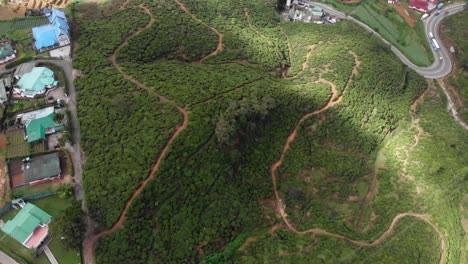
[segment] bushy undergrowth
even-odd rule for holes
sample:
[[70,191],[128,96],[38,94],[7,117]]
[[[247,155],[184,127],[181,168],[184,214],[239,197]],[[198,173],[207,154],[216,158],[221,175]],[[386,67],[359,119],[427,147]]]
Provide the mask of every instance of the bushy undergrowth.
[[[361,177],[371,172],[375,156],[388,134],[393,133],[400,123],[409,120],[408,107],[426,87],[424,80],[402,65],[386,46],[356,26],[346,22],[331,26],[294,23],[279,23],[272,1],[255,1],[241,4],[237,1],[182,1],[193,14],[221,32],[224,38],[224,51],[198,65],[189,63],[211,52],[217,40],[210,29],[183,12],[175,2],[167,1],[153,2],[144,0],[132,3],[128,9],[100,17],[79,16],[80,12],[87,13],[77,5],[78,50],[76,54],[76,66],[86,74],[77,81],[80,96],[79,107],[83,145],[86,155],[85,181],[86,195],[91,214],[99,224],[98,229],[109,228],[117,219],[131,193],[148,173],[152,163],[173,130],[181,120],[180,114],[171,106],[125,80],[111,64],[109,57],[125,38],[148,23],[150,17],[134,4],[144,3],[158,19],[150,29],[131,39],[116,57],[122,70],[150,88],[174,101],[189,111],[189,125],[172,143],[155,176],[133,202],[122,228],[100,239],[96,251],[97,263],[166,263],[199,262],[204,258],[196,251],[202,246],[208,260],[229,260],[247,233],[269,229],[259,202],[274,198],[270,166],[279,156],[285,140],[301,116],[324,106],[330,98],[331,90],[328,84],[317,82],[321,77],[335,84],[339,95],[344,95],[341,103],[304,123],[279,172],[291,178],[294,187],[294,176],[305,169],[312,169],[311,176],[330,175],[337,181],[322,181],[324,196],[333,196],[336,191],[342,193],[335,202],[324,198],[320,216],[316,212],[304,222],[304,228],[319,226],[359,239],[373,240],[387,228],[396,213],[421,209],[411,203],[410,184],[397,188],[397,168],[380,171],[380,190],[372,205],[379,218],[369,232],[359,233],[352,229],[355,218],[328,210],[330,206],[347,206],[339,200],[355,195],[362,199],[368,191],[369,179]],[[266,115],[229,144],[220,144],[214,131],[220,118],[230,107],[250,98],[270,98],[273,102]],[[403,233],[405,241],[423,241],[428,247],[408,247],[400,251],[392,244],[393,257],[411,258],[419,253],[425,254],[424,261],[434,259],[437,246],[436,234],[420,221],[415,219],[416,229]],[[344,241],[321,240],[309,256],[328,256],[342,249],[351,250],[356,249]],[[274,238],[268,246],[279,248],[286,238],[292,247],[308,244],[310,240],[296,237],[292,232],[281,232],[280,238]],[[279,260],[281,253],[254,243],[250,256],[255,260],[267,249],[266,260]],[[279,78],[281,64],[290,65],[289,79]],[[374,252],[362,250],[350,259],[362,260]],[[293,192],[286,202],[297,201],[299,196],[314,201],[314,195],[295,196]],[[186,35],[175,32],[176,26],[185,29],[194,27],[193,33]],[[280,191],[287,191],[288,182],[278,175]],[[352,51],[360,62],[356,75],[352,74],[355,61]],[[315,43],[306,66],[302,67],[308,52]],[[172,41],[178,42],[184,49],[173,49]],[[144,50],[146,55],[136,54],[136,50]],[[355,204],[348,210],[359,211]],[[178,14],[182,19],[174,19],[171,15]],[[403,220],[400,228],[410,225]]]

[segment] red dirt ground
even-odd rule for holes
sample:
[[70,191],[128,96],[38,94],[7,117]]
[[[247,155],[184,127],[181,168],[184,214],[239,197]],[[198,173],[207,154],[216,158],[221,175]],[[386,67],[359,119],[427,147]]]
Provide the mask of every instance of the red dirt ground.
[[398,4],[394,5],[394,6],[397,11],[406,21],[411,27],[413,27],[416,21],[416,18],[409,15],[408,11],[401,6],[401,5]]
[[24,183],[25,181],[24,174],[22,168],[22,160],[20,159],[12,159],[14,160],[10,160],[9,163],[8,167],[11,181],[11,184],[13,187],[18,186]]

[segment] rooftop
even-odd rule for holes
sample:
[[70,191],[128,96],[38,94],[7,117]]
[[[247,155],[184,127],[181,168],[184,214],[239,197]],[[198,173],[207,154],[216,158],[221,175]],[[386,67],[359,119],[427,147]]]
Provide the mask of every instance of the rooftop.
[[51,220],[51,216],[33,204],[27,203],[18,213],[13,219],[8,221],[1,229],[4,232],[12,237],[20,243],[25,244],[33,234],[37,227],[41,225],[47,225]]
[[2,59],[10,56],[14,54],[14,48],[12,44],[7,42],[5,43],[1,43],[0,46],[0,59]]
[[65,14],[62,10],[55,8],[44,10],[44,13],[48,16],[49,24],[36,27],[32,28],[33,35],[35,42],[35,46],[38,50],[43,48],[47,48],[55,45],[60,43],[57,38],[62,35],[68,36],[69,26]]
[[60,131],[62,125],[58,124],[54,121],[55,111],[53,106],[17,115],[17,118],[21,118],[21,122],[24,126],[25,124],[27,137],[28,142],[33,142],[40,139],[44,139],[47,131],[47,129],[53,128]]
[[28,183],[48,178],[53,177],[59,176],[61,172],[59,156],[58,152],[54,152],[54,153],[38,156],[31,158],[28,163],[24,164],[24,174],[25,182]]
[[54,79],[54,75],[53,71],[45,67],[35,67],[29,72],[24,74],[19,81],[18,85],[24,94],[24,95],[33,97],[37,94],[43,93],[47,85],[48,86],[57,85],[58,82]]

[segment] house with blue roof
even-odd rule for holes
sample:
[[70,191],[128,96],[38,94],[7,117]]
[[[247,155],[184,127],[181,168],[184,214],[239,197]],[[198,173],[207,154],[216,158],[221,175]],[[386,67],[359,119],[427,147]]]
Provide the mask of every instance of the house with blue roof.
[[67,21],[65,13],[61,10],[56,8],[49,9],[44,9],[44,12],[48,18],[49,24],[44,25],[37,27],[32,28],[34,43],[36,50],[42,51],[64,46],[70,44],[69,33],[70,28]]

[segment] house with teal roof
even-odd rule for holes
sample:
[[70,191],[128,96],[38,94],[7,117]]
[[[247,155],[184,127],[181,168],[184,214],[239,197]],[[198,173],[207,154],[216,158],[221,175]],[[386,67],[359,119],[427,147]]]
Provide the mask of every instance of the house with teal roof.
[[50,215],[38,207],[30,203],[26,203],[14,218],[8,221],[1,228],[2,231],[26,247],[32,249],[36,248],[45,240],[48,235],[48,225],[52,218]]
[[24,126],[26,134],[25,138],[29,143],[34,142],[38,140],[45,139],[46,135],[51,134],[64,129],[64,124],[55,121],[55,110],[53,106],[45,108],[36,110],[29,112],[18,114],[17,117]]
[[16,58],[16,51],[11,41],[5,41],[0,43],[0,65],[8,62]]
[[20,78],[14,89],[15,96],[30,98],[33,98],[39,95],[44,95],[48,89],[53,89],[57,87],[58,81],[55,80],[53,71],[45,67],[34,67],[31,71],[26,73],[22,76]]

